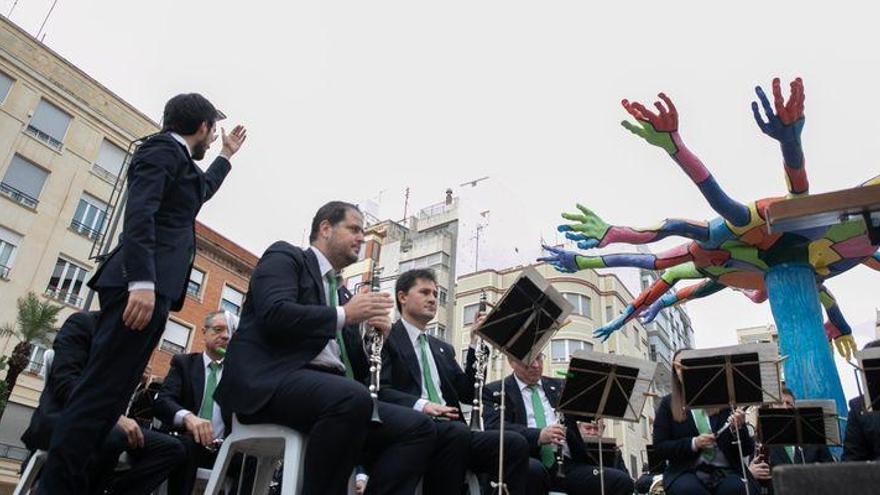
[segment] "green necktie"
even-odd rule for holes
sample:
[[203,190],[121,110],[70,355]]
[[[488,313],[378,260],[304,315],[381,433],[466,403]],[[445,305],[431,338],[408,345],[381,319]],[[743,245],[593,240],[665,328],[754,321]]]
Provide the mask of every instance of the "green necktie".
[[791,459],[792,463],[795,463],[794,445],[785,445],[784,448],[790,459]]
[[213,361],[208,365],[209,369],[209,373],[207,377],[203,400],[201,406],[198,416],[204,419],[212,420],[214,403],[213,394],[217,384],[217,372],[221,365],[217,362]]
[[[712,433],[710,422],[708,417],[703,409],[692,409],[693,414],[697,428],[700,434],[707,434]],[[702,448],[702,456],[705,461],[710,462],[715,458],[716,452],[714,447]]]
[[[528,385],[531,393],[531,400],[536,427],[541,430],[547,426],[544,407],[538,391],[538,384]],[[550,444],[541,446],[541,457],[542,463],[545,467],[550,468],[556,462],[554,449]]]
[[[343,364],[345,368],[345,376],[349,378],[353,378],[353,373],[346,347],[345,347],[342,333],[342,329],[336,330],[336,340],[340,353]],[[338,286],[335,272],[331,270],[327,273],[326,277],[328,281],[328,305],[331,307],[336,308],[338,304]]]
[[422,371],[422,376],[428,396],[428,400],[433,403],[440,404],[441,400],[437,390],[430,371],[429,350],[428,351],[427,336],[423,333],[421,333],[418,338],[420,346]]

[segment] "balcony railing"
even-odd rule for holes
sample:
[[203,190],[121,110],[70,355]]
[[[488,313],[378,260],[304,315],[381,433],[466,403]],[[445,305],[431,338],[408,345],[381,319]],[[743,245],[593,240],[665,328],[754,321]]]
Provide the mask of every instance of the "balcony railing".
[[92,240],[100,239],[102,235],[100,231],[81,223],[75,219],[71,223],[70,228],[77,233],[86,237]]
[[83,298],[79,294],[58,288],[53,286],[48,286],[45,292],[45,295],[52,298],[77,307],[82,307],[83,303]]
[[8,279],[9,273],[11,269],[10,267],[4,265],[0,265],[0,279]]
[[186,348],[185,347],[167,340],[163,339],[160,345],[161,349],[172,353],[177,354],[185,352]]
[[38,199],[32,197],[9,184],[4,182],[0,182],[0,192],[10,198],[30,208],[35,209],[39,203]]
[[25,370],[26,371],[34,374],[41,375],[43,370],[44,365],[42,360],[38,361],[30,360]]
[[190,296],[198,297],[201,289],[201,285],[196,283],[192,281],[189,281],[187,287],[187,294],[192,295]]
[[63,143],[50,135],[30,125],[27,126],[26,132],[41,141],[53,148],[60,151],[62,149]]
[[29,451],[25,448],[15,446],[7,444],[0,444],[0,458],[13,460],[18,461],[23,461],[28,458]]
[[111,172],[96,163],[92,167],[92,172],[99,177],[107,182],[111,184],[115,184],[118,177],[118,174]]

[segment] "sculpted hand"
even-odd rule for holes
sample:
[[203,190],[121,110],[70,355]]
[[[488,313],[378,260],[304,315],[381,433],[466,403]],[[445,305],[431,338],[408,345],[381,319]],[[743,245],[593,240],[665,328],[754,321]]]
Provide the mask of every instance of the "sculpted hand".
[[577,204],[576,206],[580,213],[562,213],[562,218],[576,223],[559,225],[556,230],[565,233],[566,238],[577,242],[578,247],[582,249],[588,249],[605,246],[604,238],[611,226],[606,223],[597,215],[589,209],[581,204]]
[[550,256],[538,258],[537,261],[542,262],[546,262],[550,264],[560,272],[569,273],[573,273],[579,271],[576,259],[577,255],[576,253],[559,248],[543,245],[543,249],[549,252]]
[[756,123],[763,133],[780,142],[800,142],[800,137],[805,120],[804,113],[804,87],[801,78],[796,78],[790,85],[790,94],[787,103],[783,98],[779,78],[774,78],[772,82],[775,112],[762,88],[757,86],[755,91],[766,116],[767,122],[762,118],[757,102],[752,102],[751,106]]
[[678,152],[678,147],[675,143],[672,134],[678,132],[678,117],[677,110],[671,100],[663,92],[657,96],[664,102],[666,106],[658,101],[654,103],[659,113],[655,114],[640,103],[622,99],[622,105],[629,114],[637,120],[636,124],[622,120],[621,125],[632,133],[641,137],[651,144],[662,148],[672,155]]

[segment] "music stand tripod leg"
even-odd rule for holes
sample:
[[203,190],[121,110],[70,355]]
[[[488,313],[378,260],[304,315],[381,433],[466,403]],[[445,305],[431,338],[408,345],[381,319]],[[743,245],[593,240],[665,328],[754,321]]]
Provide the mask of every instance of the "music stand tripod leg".
[[[743,477],[742,479],[745,487],[746,495],[750,495],[749,482],[748,476],[746,470],[746,466],[743,460],[743,455],[741,439],[739,426],[730,426],[734,429],[736,437],[739,457],[739,463],[742,471]],[[732,417],[735,412],[735,406],[731,404],[731,420],[733,419]]]
[[501,383],[500,419],[499,436],[499,460],[497,482],[491,483],[495,489],[493,492],[499,495],[510,495],[504,482],[504,434],[506,398],[506,380],[502,378]]
[[[599,453],[599,466],[600,488],[600,494],[605,495],[604,471],[603,450],[602,435],[600,434],[598,439]],[[597,424],[601,421],[601,417],[599,417],[595,420]]]

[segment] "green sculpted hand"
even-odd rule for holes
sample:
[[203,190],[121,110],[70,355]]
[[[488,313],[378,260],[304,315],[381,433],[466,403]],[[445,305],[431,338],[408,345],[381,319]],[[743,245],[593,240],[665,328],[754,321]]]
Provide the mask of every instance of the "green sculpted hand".
[[564,232],[566,237],[571,240],[576,241],[579,249],[590,249],[596,247],[602,247],[606,244],[604,241],[607,233],[611,226],[606,223],[596,214],[581,204],[577,204],[576,206],[580,213],[562,213],[562,218],[576,223],[559,225],[557,228],[559,232]]

